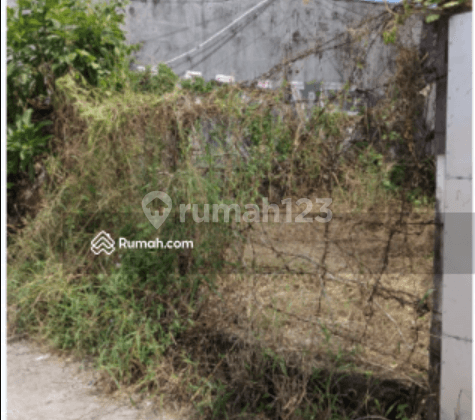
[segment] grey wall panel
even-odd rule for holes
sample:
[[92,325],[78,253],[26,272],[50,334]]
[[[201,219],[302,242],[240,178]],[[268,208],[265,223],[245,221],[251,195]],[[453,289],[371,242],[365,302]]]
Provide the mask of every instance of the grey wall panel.
[[[352,68],[348,64],[348,49],[344,45],[347,40],[347,27],[384,11],[384,4],[344,0],[310,0],[306,6],[303,1],[269,0],[260,7],[198,51],[171,63],[171,68],[181,76],[188,70],[200,71],[205,79],[212,79],[217,74],[233,74],[238,81],[253,80],[281,62],[285,57],[294,55],[318,44],[322,45],[322,52],[308,56],[293,65],[292,80],[309,81],[315,79],[343,83],[351,76]],[[153,65],[170,60],[194,48],[224,28],[259,3],[254,0],[226,1],[221,2],[200,0],[135,0],[126,8],[126,28],[130,42],[141,42],[144,46],[137,56],[140,65]],[[364,69],[359,76],[360,86],[372,88],[386,82],[394,60],[394,48],[383,44],[381,37],[376,36],[370,41]],[[407,44],[418,46],[421,34],[421,22],[412,21],[407,30],[403,32]]]

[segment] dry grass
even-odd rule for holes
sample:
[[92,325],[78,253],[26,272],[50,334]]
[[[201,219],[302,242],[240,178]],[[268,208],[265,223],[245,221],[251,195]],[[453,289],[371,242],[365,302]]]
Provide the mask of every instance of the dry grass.
[[[74,294],[74,289],[107,285],[107,270],[116,262],[96,259],[87,252],[91,235],[100,227],[118,234],[117,223],[138,223],[140,210],[133,212],[126,205],[141,202],[143,187],[171,192],[188,201],[202,203],[207,197],[206,182],[212,182],[221,199],[234,199],[241,204],[267,196],[272,204],[286,197],[332,198],[333,219],[328,223],[269,223],[229,226],[220,233],[177,224],[167,232],[191,235],[203,247],[191,255],[180,255],[189,262],[184,274],[178,275],[178,261],[160,281],[191,281],[214,270],[212,265],[225,259],[225,266],[217,271],[216,291],[203,283],[193,301],[189,285],[159,294],[144,274],[131,264],[125,275],[134,285],[123,290],[121,307],[112,298],[95,306],[107,307],[117,318],[128,311],[139,320],[127,325],[130,334],[146,345],[153,341],[139,317],[162,304],[166,309],[162,318],[151,320],[163,327],[149,357],[141,359],[143,344],[117,349],[116,342],[82,343],[80,333],[74,345],[83,352],[119,354],[97,385],[111,393],[121,384],[126,392],[152,392],[162,396],[161,403],[192,405],[203,417],[254,418],[351,418],[377,414],[395,420],[399,406],[408,417],[421,418],[427,386],[430,299],[426,299],[432,280],[433,211],[429,205],[413,206],[404,194],[415,186],[406,181],[400,185],[400,195],[381,187],[392,167],[384,148],[384,134],[397,133],[405,142],[407,177],[431,191],[420,164],[411,126],[412,100],[419,100],[404,81],[408,69],[400,67],[395,79],[401,95],[357,117],[341,116],[330,103],[309,118],[301,109],[283,101],[286,91],[269,92],[227,85],[202,96],[179,88],[160,98],[149,95],[119,96],[108,100],[86,95],[67,83],[62,87],[67,97],[55,121],[58,157],[48,159],[50,201],[18,240],[10,266],[35,272],[30,291],[16,278],[24,302],[32,301],[32,310],[13,301],[11,324],[32,323],[34,331],[56,336],[56,329],[47,326],[50,305],[58,311],[58,296]],[[250,164],[233,156],[221,158],[221,169],[208,176],[209,170],[193,167],[193,152],[202,153],[213,124],[218,137],[229,140],[235,151],[255,134],[259,141]],[[85,307],[83,334],[111,328],[108,317],[91,304]],[[341,146],[349,127],[360,130],[369,145],[355,149],[353,159],[342,152]],[[67,238],[72,251],[60,259],[55,246],[66,238],[59,216],[71,216],[74,221]],[[50,252],[41,272],[31,268],[29,258],[46,242]],[[286,145],[285,152],[278,151],[273,143],[277,137]],[[172,323],[184,321],[185,330],[171,331]],[[169,343],[159,358],[157,350],[162,341]],[[196,261],[205,254],[205,264],[194,270]],[[410,69],[417,69],[417,60],[410,53]],[[76,305],[85,304],[86,297],[77,295]],[[293,207],[293,216],[303,210]]]
[[[245,266],[253,268],[238,274],[230,274],[221,280],[222,300],[215,296],[208,310],[210,318],[222,320],[224,329],[233,331],[236,319],[231,322],[223,315],[223,311],[235,315],[240,329],[261,329],[272,338],[269,345],[295,351],[316,350],[313,344],[326,350],[328,345],[323,329],[327,328],[335,338],[335,344],[350,353],[358,343],[364,351],[357,356],[359,361],[377,371],[390,370],[394,375],[419,376],[427,369],[429,306],[418,304],[432,284],[431,258],[433,226],[409,225],[409,232],[396,234],[392,237],[386,269],[382,267],[388,238],[387,225],[375,226],[374,219],[366,222],[348,217],[331,220],[325,246],[324,227],[303,224],[258,226],[251,236],[244,252]],[[325,264],[320,263],[325,252]]]

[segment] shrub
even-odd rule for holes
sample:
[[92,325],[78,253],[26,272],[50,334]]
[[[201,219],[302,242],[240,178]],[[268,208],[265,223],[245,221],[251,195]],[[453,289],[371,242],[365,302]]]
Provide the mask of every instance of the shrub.
[[129,78],[132,90],[135,92],[147,92],[159,95],[162,95],[173,90],[179,78],[169,67],[162,63],[159,63],[157,74],[153,74],[149,69],[144,73],[130,73]]
[[213,81],[206,82],[203,78],[199,77],[198,77],[193,80],[183,80],[181,83],[182,88],[196,93],[207,93],[211,92],[216,85]]
[[45,135],[41,132],[43,127],[52,124],[48,121],[44,121],[35,125],[31,121],[32,109],[28,109],[23,114],[18,116],[14,127],[8,127],[7,134],[8,137],[7,150],[8,157],[7,162],[7,175],[15,174],[20,170],[27,173],[32,177],[34,173],[34,163],[33,158],[37,155],[46,150],[46,143],[52,135]]
[[45,120],[49,118],[52,112],[51,99],[56,79],[73,69],[83,76],[86,81],[93,86],[120,88],[123,83],[119,75],[124,73],[128,67],[130,53],[138,47],[126,45],[124,34],[120,26],[123,21],[123,15],[119,11],[126,3],[121,0],[112,0],[107,3],[94,3],[83,0],[19,0],[16,8],[7,7],[7,114],[8,132],[7,141],[9,153],[9,174],[31,167],[31,162],[35,155],[44,149],[48,137],[42,135],[40,131],[42,127],[48,124]]

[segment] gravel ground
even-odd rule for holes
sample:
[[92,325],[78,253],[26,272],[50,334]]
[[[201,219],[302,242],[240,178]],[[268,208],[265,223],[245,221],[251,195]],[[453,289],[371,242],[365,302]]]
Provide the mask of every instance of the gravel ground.
[[146,401],[133,407],[129,401],[123,402],[101,395],[94,387],[93,372],[84,369],[81,363],[64,360],[42,351],[31,343],[22,341],[8,344],[7,351],[7,420],[179,420],[185,420],[182,416],[173,415],[153,409],[151,401]]

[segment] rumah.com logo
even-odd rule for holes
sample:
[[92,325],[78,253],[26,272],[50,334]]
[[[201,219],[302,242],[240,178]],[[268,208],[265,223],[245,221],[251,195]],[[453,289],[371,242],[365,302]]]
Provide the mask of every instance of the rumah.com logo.
[[[131,241],[121,237],[118,242],[118,248],[135,249],[182,249],[193,248],[193,241],[173,241],[171,240],[164,242],[158,239],[146,241],[144,240],[140,241]],[[91,242],[91,250],[94,254],[98,255],[103,252],[109,255],[115,250],[115,242],[107,232],[101,231]]]
[[91,242],[91,250],[94,254],[98,255],[103,252],[109,255],[115,250],[115,242],[107,232],[101,231]]

